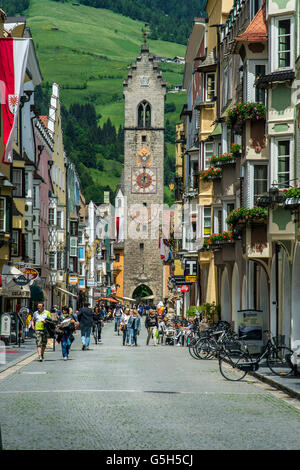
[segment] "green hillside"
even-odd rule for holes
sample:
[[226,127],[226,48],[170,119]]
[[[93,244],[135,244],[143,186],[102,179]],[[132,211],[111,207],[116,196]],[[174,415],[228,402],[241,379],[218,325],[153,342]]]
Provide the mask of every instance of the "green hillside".
[[[128,69],[139,52],[142,41],[142,31],[145,24],[103,9],[98,9],[81,5],[76,6],[71,3],[60,3],[50,0],[30,0],[30,5],[25,14],[34,40],[41,69],[45,82],[56,81],[61,87],[61,102],[68,109],[72,103],[91,104],[95,106],[99,125],[103,125],[109,117],[115,127],[123,125],[124,107],[122,94],[123,88],[123,80],[127,77]],[[169,42],[149,40],[150,51],[155,55],[170,57],[185,55],[185,46]],[[170,90],[174,85],[182,83],[183,66],[171,63],[161,64],[163,76],[167,83]],[[166,103],[175,105],[170,107],[171,112],[166,114],[166,118],[172,123],[177,120],[181,109],[186,100],[186,93],[168,93]],[[108,166],[104,163],[104,169],[102,175],[91,171],[91,176],[97,185],[103,175],[106,183],[115,191],[118,180],[116,173],[112,178]]]

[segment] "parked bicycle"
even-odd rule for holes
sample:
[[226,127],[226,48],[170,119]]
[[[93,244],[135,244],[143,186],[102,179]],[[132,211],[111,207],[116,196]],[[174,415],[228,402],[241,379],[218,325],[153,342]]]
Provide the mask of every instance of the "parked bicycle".
[[267,330],[264,333],[268,336],[268,340],[261,353],[256,357],[250,354],[248,348],[244,342],[243,347],[232,349],[225,344],[219,352],[219,369],[223,377],[230,381],[241,381],[249,372],[258,370],[262,360],[266,358],[266,363],[270,370],[277,376],[286,377],[293,373],[295,369],[292,359],[294,354],[293,350],[283,345],[280,345],[276,337],[272,337],[271,331]]

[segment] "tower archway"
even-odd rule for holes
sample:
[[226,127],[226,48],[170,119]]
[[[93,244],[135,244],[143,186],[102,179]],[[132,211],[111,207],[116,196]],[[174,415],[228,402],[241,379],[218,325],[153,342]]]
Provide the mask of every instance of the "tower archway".
[[140,285],[136,287],[132,295],[132,298],[137,299],[135,300],[139,303],[140,302],[152,304],[153,302],[153,298],[154,298],[152,289],[147,285],[143,284],[140,284]]

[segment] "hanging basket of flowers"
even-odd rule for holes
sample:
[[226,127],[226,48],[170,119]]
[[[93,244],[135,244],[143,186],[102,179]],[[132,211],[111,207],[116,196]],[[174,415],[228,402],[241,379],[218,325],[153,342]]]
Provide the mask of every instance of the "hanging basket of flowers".
[[244,122],[253,121],[264,120],[266,117],[266,106],[261,102],[240,102],[235,105],[227,112],[225,120],[228,126],[232,126],[236,124],[243,124]]

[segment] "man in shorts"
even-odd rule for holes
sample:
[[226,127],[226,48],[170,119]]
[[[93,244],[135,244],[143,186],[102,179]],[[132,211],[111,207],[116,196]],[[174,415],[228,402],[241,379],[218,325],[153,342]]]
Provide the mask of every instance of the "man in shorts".
[[44,309],[44,303],[39,301],[38,306],[38,310],[34,312],[32,320],[32,326],[35,330],[37,350],[40,362],[43,362],[44,358],[44,353],[47,343],[47,336],[45,330],[45,322],[46,318],[51,318],[51,313]]

